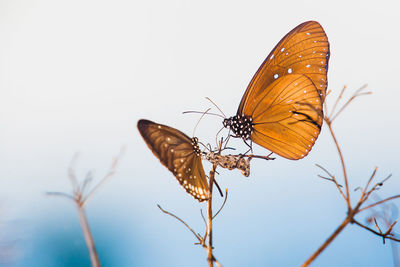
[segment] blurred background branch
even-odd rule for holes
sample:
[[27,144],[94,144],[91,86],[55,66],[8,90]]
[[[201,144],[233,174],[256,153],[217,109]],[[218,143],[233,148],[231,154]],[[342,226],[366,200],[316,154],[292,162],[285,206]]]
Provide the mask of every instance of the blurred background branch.
[[74,166],[75,163],[78,158],[79,154],[77,152],[73,158],[68,169],[68,177],[71,183],[72,189],[73,191],[71,195],[63,192],[48,192],[45,194],[52,196],[61,196],[71,200],[75,203],[78,212],[78,216],[84,237],[89,253],[91,264],[93,267],[97,267],[101,266],[95,244],[88,222],[84,207],[88,200],[92,198],[99,190],[101,186],[102,186],[115,175],[118,164],[121,158],[125,151],[125,147],[122,147],[118,155],[113,158],[110,168],[106,175],[95,185],[90,189],[90,185],[93,179],[92,172],[88,172],[82,183],[80,185],[75,173]]

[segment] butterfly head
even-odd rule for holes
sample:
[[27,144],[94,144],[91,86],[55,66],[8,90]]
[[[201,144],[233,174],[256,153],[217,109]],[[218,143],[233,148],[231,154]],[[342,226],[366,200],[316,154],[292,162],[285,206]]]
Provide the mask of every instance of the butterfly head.
[[197,137],[193,137],[192,139],[191,137],[191,143],[193,146],[193,148],[197,156],[201,156],[201,151],[199,146],[198,143],[199,142]]
[[251,134],[253,130],[253,126],[254,124],[252,118],[248,116],[239,114],[238,115],[231,117],[227,119],[224,119],[223,123],[224,127],[232,130],[236,136],[243,138],[245,140],[250,139]]

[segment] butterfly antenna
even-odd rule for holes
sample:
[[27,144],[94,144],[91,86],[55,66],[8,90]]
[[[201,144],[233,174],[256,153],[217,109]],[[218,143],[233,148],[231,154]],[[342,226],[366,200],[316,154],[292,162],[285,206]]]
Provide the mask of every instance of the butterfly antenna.
[[208,108],[205,112],[204,111],[201,117],[200,117],[195,127],[194,126],[193,135],[191,136],[196,136],[194,135],[198,125],[199,125],[199,124],[201,120],[204,116],[206,113],[207,115],[207,112],[212,108]]
[[[185,111],[181,113],[184,114],[193,113],[200,114],[204,114],[204,112],[198,111]],[[212,115],[217,116],[222,118],[226,118],[224,117],[223,116],[219,114],[213,113],[208,112],[207,115]]]
[[224,118],[226,118],[226,116],[222,111],[210,98],[206,97],[207,100],[209,101],[220,111]]
[[215,139],[215,140],[218,147],[218,137],[219,133],[226,127],[222,127],[217,133]]

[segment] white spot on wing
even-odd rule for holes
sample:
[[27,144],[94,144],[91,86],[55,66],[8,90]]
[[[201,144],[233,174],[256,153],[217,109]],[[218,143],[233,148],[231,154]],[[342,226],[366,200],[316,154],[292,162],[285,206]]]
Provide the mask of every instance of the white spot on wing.
[[279,51],[283,52],[285,49],[286,48],[283,48]]
[[288,70],[288,73],[292,73],[292,69],[290,67]]
[[270,60],[272,60],[274,56],[275,55],[271,55]]
[[307,67],[308,68],[312,65],[309,64],[305,66]]
[[277,74],[275,74],[274,77],[276,79],[280,76]]

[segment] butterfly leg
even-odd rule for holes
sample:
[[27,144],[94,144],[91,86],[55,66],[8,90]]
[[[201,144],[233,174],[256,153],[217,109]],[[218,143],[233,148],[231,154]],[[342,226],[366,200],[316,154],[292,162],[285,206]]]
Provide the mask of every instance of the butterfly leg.
[[252,142],[250,139],[250,144],[247,143],[245,139],[243,139],[244,142],[249,148],[250,149],[243,154],[245,155],[250,152],[253,153],[252,146]]

